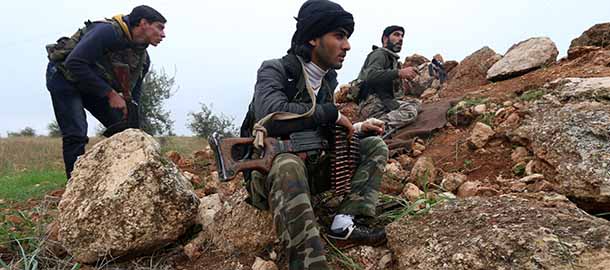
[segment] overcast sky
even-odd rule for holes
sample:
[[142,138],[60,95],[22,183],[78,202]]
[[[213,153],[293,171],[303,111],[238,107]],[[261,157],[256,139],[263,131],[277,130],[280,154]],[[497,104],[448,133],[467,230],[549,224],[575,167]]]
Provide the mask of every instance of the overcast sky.
[[[150,47],[149,52],[155,69],[163,69],[170,74],[175,74],[177,90],[166,106],[175,122],[174,129],[179,136],[192,134],[187,127],[187,113],[200,111],[200,103],[214,104],[213,110],[235,118],[235,122],[240,124],[252,95],[257,70],[263,60],[284,56],[295,27],[294,17],[303,1],[283,0],[216,1],[202,0],[198,1],[168,0],[146,1],[115,0],[97,1],[68,0],[44,1],[3,1],[3,25],[0,29],[0,86],[0,136],[6,136],[7,131],[17,131],[27,126],[35,128],[38,134],[47,134],[46,126],[54,119],[50,96],[45,86],[44,74],[47,62],[44,46],[61,36],[70,35],[88,19],[95,20],[121,13],[126,14],[136,5],[147,4],[159,10],[168,20],[166,27],[166,39],[157,47]],[[350,40],[352,47],[339,74],[339,83],[345,83],[356,77],[367,53],[373,44],[379,44],[382,29],[391,24],[404,25],[406,32],[401,58],[416,53],[429,57],[440,52],[446,60],[460,60],[485,45],[502,54],[513,44],[531,37],[548,36],[556,43],[561,56],[565,55],[571,41],[594,24],[610,21],[610,2],[601,0],[579,1],[556,0],[470,1],[423,1],[387,0],[363,1],[336,1],[355,16],[355,31]],[[89,129],[91,135],[98,123],[89,115]]]

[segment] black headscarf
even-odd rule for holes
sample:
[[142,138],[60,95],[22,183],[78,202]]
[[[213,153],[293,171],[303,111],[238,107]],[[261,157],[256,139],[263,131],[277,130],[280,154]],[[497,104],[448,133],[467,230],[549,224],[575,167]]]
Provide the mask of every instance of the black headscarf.
[[398,31],[402,31],[404,35],[405,30],[402,26],[392,25],[393,26],[389,26],[384,29],[381,40],[383,45],[383,37],[389,37],[393,32]]
[[292,38],[291,47],[288,53],[294,53],[303,57],[305,61],[310,61],[310,50],[305,52],[309,47],[306,43],[310,40],[320,37],[327,33],[340,28],[345,29],[350,37],[354,30],[354,22],[352,14],[344,10],[339,4],[326,0],[307,0],[301,7],[296,18],[297,22],[296,26],[296,30]]

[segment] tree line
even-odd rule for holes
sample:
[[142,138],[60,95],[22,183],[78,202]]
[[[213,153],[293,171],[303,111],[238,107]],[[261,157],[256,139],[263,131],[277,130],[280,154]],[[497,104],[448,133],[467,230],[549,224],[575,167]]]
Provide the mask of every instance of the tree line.
[[[174,136],[173,127],[174,122],[170,117],[170,112],[163,107],[165,101],[169,99],[178,89],[175,85],[175,76],[168,75],[163,69],[159,70],[151,69],[144,78],[142,86],[142,93],[139,104],[140,121],[141,129],[152,136]],[[213,131],[218,131],[226,135],[237,135],[237,129],[233,123],[234,119],[223,114],[215,114],[212,110],[212,105],[207,105],[201,102],[201,110],[197,112],[190,112],[187,126],[196,136],[205,137],[209,136]],[[26,127],[21,130],[7,133],[7,137],[26,136],[37,136],[36,130],[30,127]],[[46,126],[50,137],[61,137],[61,132],[57,122],[54,120]],[[104,129],[101,125],[96,128],[96,135],[100,136]]]

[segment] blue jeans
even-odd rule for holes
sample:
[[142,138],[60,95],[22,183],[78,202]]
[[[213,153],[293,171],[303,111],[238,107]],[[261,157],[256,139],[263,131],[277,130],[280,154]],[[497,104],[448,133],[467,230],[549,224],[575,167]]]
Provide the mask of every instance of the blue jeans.
[[62,134],[63,150],[63,156],[67,178],[70,179],[77,157],[85,153],[85,146],[89,140],[87,136],[88,125],[85,112],[85,108],[89,112],[106,127],[118,122],[122,119],[122,112],[110,107],[107,96],[102,97],[90,94],[85,94],[84,91],[79,91],[78,87],[73,83],[66,80],[62,72],[57,69],[53,63],[49,63],[46,73],[46,84],[51,96],[55,116]]

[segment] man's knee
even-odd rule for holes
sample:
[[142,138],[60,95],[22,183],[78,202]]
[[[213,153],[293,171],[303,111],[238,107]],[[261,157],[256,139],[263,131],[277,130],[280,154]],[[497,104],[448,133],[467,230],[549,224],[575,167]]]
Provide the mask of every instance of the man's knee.
[[370,156],[377,156],[387,160],[388,152],[389,152],[388,147],[381,137],[377,136],[371,136],[366,138],[361,141],[361,153]]
[[306,189],[308,183],[307,178],[306,172],[306,168],[304,162],[297,156],[293,154],[288,153],[284,153],[279,155],[274,159],[271,170],[269,173],[269,177],[272,181],[274,185],[278,184],[287,188],[305,187]]

